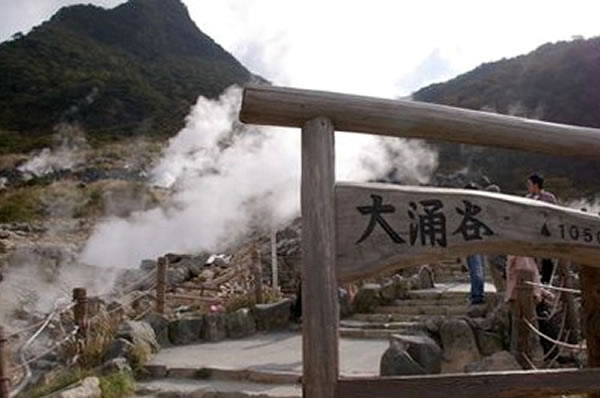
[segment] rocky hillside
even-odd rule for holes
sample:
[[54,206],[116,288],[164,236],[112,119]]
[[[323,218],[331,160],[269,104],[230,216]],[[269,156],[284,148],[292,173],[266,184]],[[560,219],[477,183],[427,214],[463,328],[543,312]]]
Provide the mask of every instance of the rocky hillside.
[[80,5],[63,8],[49,20],[34,29],[27,35],[16,34],[13,39],[0,44],[0,75],[11,78],[0,79],[0,153],[23,151],[47,145],[53,129],[58,123],[76,123],[85,130],[92,141],[107,141],[119,137],[135,135],[167,136],[177,131],[182,125],[185,116],[199,95],[215,97],[231,84],[244,84],[255,77],[232,56],[199,29],[191,19],[185,6],[180,0],[131,0],[113,9],[105,9],[90,5]]
[[[553,122],[600,128],[600,37],[587,40],[577,40],[544,45],[528,54],[482,65],[447,82],[428,86],[413,94],[415,100],[442,104],[478,110],[484,110]],[[443,144],[441,148],[441,166],[447,170],[459,170],[466,166],[475,171],[480,171],[489,175],[510,191],[523,191],[526,175],[534,171],[540,171],[546,174],[552,187],[563,198],[595,193],[593,187],[600,185],[600,175],[595,172],[599,162],[578,160],[575,154],[567,154],[573,157],[559,159],[510,151]]]

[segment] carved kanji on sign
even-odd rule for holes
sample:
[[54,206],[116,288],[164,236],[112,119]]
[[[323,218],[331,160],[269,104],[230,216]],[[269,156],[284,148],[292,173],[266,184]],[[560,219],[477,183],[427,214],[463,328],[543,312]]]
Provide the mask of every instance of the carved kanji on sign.
[[424,200],[419,202],[423,209],[423,214],[417,214],[418,206],[414,201],[410,203],[411,210],[408,211],[409,218],[413,221],[410,226],[410,242],[413,246],[420,236],[421,245],[427,245],[445,247],[447,246],[446,225],[446,217],[441,211],[443,207],[443,203],[439,200]]
[[463,216],[462,222],[459,226],[452,234],[455,235],[461,233],[465,241],[478,240],[482,240],[484,236],[490,236],[494,235],[493,230],[474,216],[478,215],[481,211],[481,208],[467,200],[463,200],[464,209],[456,208],[457,213]]
[[383,217],[382,214],[391,213],[395,213],[395,207],[389,204],[383,205],[383,198],[378,195],[371,195],[373,202],[372,206],[360,206],[356,209],[362,214],[371,216],[369,223],[367,227],[357,243],[361,243],[370,236],[377,224],[381,226],[391,240],[398,244],[403,244],[405,242]]

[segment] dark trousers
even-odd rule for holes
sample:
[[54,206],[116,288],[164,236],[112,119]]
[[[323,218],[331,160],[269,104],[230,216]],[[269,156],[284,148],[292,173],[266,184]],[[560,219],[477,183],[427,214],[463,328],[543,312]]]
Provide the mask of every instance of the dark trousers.
[[554,268],[554,265],[551,259],[542,259],[541,262],[541,282],[547,284],[551,282],[551,280]]

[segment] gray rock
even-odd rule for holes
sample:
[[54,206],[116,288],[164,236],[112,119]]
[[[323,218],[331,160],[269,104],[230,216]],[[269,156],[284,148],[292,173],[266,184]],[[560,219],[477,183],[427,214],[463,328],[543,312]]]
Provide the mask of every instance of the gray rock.
[[157,262],[156,260],[146,259],[144,260],[142,260],[140,265],[140,269],[147,271],[151,271],[157,269]]
[[344,318],[348,317],[353,314],[352,313],[352,307],[350,299],[348,292],[344,289],[339,288],[341,289],[338,290],[339,296],[339,302],[340,318]]
[[390,280],[386,282],[381,286],[380,295],[383,300],[387,302],[391,302],[397,298],[397,285],[394,280]]
[[462,372],[467,364],[481,360],[481,356],[473,330],[465,320],[457,319],[449,319],[443,323],[440,329],[440,335],[443,347],[444,361],[442,368],[443,373]]
[[425,265],[420,268],[418,273],[419,283],[419,289],[427,289],[434,288],[434,275],[432,270],[429,266]]
[[468,364],[465,366],[464,371],[468,373],[475,372],[503,371],[516,370],[522,370],[522,368],[517,361],[514,356],[507,351],[500,351],[479,361]]
[[182,345],[195,343],[201,341],[204,324],[204,316],[199,316],[199,317],[175,320],[170,322],[168,328],[169,339],[172,344],[177,345]]
[[408,335],[393,335],[392,339],[404,344],[406,352],[410,355],[410,357],[422,367],[427,374],[439,374],[441,371],[443,357],[442,350],[435,340],[427,336],[423,335],[414,336]]
[[268,304],[259,304],[254,307],[252,312],[256,322],[257,330],[264,330],[287,329],[291,315],[291,300],[287,299],[284,299],[276,303]]
[[354,298],[353,303],[353,312],[358,313],[369,313],[374,311],[376,307],[380,306],[382,303],[381,293],[381,289],[380,285],[374,284],[366,284],[359,288]]
[[481,354],[485,356],[488,356],[504,350],[503,341],[503,336],[497,333],[489,332],[479,329],[474,329],[477,341]]
[[151,312],[145,316],[142,320],[150,325],[154,331],[156,338],[157,343],[162,347],[170,346],[169,333],[169,322],[168,318],[163,315],[153,312]]
[[127,359],[123,357],[118,357],[106,362],[100,366],[99,371],[103,375],[114,373],[122,373],[126,374],[133,375],[133,371]]
[[400,275],[394,275],[393,279],[395,287],[395,294],[397,299],[404,299],[408,298],[408,293],[413,288],[411,280],[404,278]]
[[112,360],[116,358],[123,358],[121,357],[129,358],[133,347],[132,343],[126,339],[122,338],[117,338],[111,342],[106,351],[103,357],[103,362],[107,362]]
[[49,396],[52,398],[102,398],[102,392],[100,388],[100,380],[96,377],[88,377],[76,384],[51,395]]
[[445,317],[440,315],[429,316],[424,322],[424,325],[427,332],[431,335],[435,336],[439,336],[440,334],[441,325],[445,322]]
[[380,362],[380,376],[420,375],[422,375],[426,373],[424,369],[412,358],[404,348],[403,344],[392,340],[388,349],[384,353]]
[[211,342],[215,342],[220,341],[225,339],[226,335],[225,318],[225,314],[217,313],[215,314],[209,314],[205,315],[204,320],[204,328],[202,334],[202,338],[207,341]]
[[256,323],[249,309],[243,308],[231,313],[227,314],[225,318],[226,326],[226,335],[230,338],[241,338],[253,335],[256,331]]
[[116,337],[125,339],[135,345],[142,345],[148,348],[149,352],[155,353],[160,350],[160,346],[156,339],[156,335],[153,328],[149,323],[142,321],[128,321],[121,325]]

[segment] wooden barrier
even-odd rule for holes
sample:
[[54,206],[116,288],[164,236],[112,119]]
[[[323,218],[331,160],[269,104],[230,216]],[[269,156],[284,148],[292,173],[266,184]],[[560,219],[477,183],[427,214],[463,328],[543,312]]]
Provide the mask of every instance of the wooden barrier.
[[498,398],[523,398],[545,396],[559,396],[563,394],[574,394],[583,393],[595,390],[600,392],[600,369],[562,369],[558,370],[502,372],[475,374],[466,374],[375,378],[341,378],[338,382],[337,398],[388,398],[392,397],[411,398],[441,398],[456,397],[464,398],[475,397]]
[[10,394],[10,380],[8,372],[8,366],[7,355],[8,350],[7,343],[8,343],[5,332],[4,327],[0,325],[0,398],[9,398]]
[[249,85],[244,90],[240,121],[248,123],[302,128],[307,121],[319,116],[328,117],[338,131],[356,132],[412,138],[433,139],[468,144],[498,147],[563,156],[567,155],[597,157],[600,153],[600,129],[589,128],[550,123],[534,120],[433,104],[402,100],[391,100],[352,95],[268,86]]
[[523,320],[527,320],[530,324],[537,325],[533,287],[526,282],[534,282],[534,270],[519,270],[516,277],[517,285],[516,287],[517,291],[516,299],[511,302],[511,351],[521,366],[526,369],[531,368],[529,360],[533,360],[533,348],[530,344],[532,338],[536,338],[532,334],[529,328]]
[[[491,146],[557,155],[600,157],[600,129],[556,124],[437,105],[268,86],[247,86],[244,91],[240,120],[247,123],[302,128],[302,158],[301,197],[302,219],[303,395],[308,398],[388,398],[396,395],[405,398],[445,398],[449,395],[472,397],[483,395],[494,397],[511,397],[600,391],[600,370],[517,373],[503,373],[384,379],[338,379],[338,324],[337,279],[348,281],[377,273],[396,266],[471,253],[498,253],[555,256],[590,266],[600,266],[595,260],[600,250],[600,226],[598,218],[557,207],[499,196],[471,196],[464,192],[439,190],[425,192],[413,188],[397,195],[398,190],[380,186],[356,187],[338,186],[334,195],[334,130]],[[590,269],[585,271],[586,331],[590,366],[600,366],[600,293],[600,271]],[[399,225],[383,222],[399,205],[410,206],[395,214],[409,217]],[[436,235],[442,230],[441,220],[453,222],[460,216],[452,237]],[[485,208],[486,215],[499,222],[490,228],[480,211]],[[439,212],[444,205],[456,212],[452,217]],[[450,199],[447,205],[442,198]]]
[[88,325],[88,305],[87,290],[84,288],[73,288],[73,299],[75,303],[74,308],[73,306],[74,321],[77,328],[77,335],[79,339],[84,341],[87,339]]
[[263,303],[262,273],[262,269],[260,253],[257,247],[252,247],[251,264],[251,269],[254,281],[254,289],[255,301],[257,305]]
[[159,257],[157,264],[157,270],[156,293],[156,309],[157,313],[161,314],[165,314],[166,302],[166,298],[168,267],[168,261],[166,257]]
[[331,398],[335,396],[337,378],[339,374],[338,353],[338,333],[339,317],[335,261],[336,250],[335,241],[334,187],[335,179],[334,140],[334,129],[330,120],[323,118],[316,118],[303,124],[301,141],[302,150],[301,202],[302,218],[302,291],[303,369],[304,398]]
[[434,263],[450,257],[458,257],[474,253],[490,254],[509,253],[514,255],[570,258],[586,264],[593,264],[600,249],[600,217],[587,213],[528,199],[507,195],[467,190],[373,184],[337,183],[336,188],[337,262],[338,278],[344,282],[368,277],[385,271],[409,266]]
[[[583,297],[583,315],[588,358],[588,367],[600,367],[600,270],[590,267],[582,267],[580,273]],[[600,398],[600,389],[599,392],[589,395],[589,398]]]

